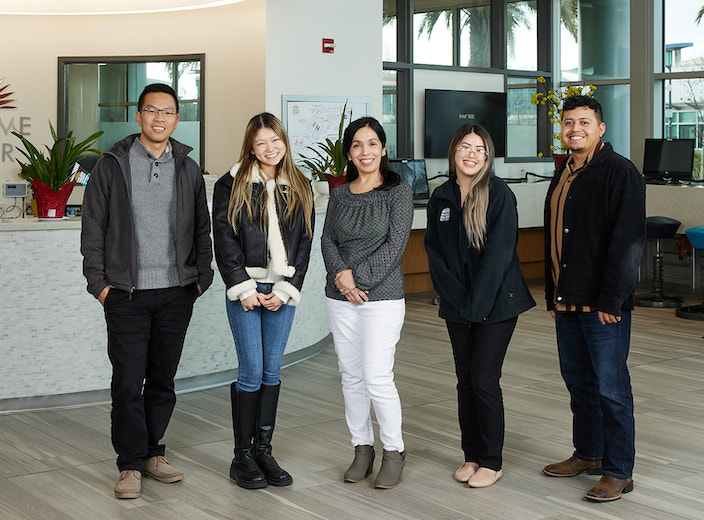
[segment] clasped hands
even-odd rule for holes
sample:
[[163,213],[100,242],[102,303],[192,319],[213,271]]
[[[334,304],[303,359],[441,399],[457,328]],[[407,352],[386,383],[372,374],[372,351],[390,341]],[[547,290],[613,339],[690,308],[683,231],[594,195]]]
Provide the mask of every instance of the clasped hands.
[[367,291],[357,288],[350,268],[337,273],[334,281],[336,286],[340,293],[346,297],[348,301],[356,305],[361,305],[368,301]]
[[255,307],[262,306],[266,309],[273,312],[277,311],[283,304],[282,300],[272,292],[268,294],[264,294],[256,292],[245,298],[240,300],[242,307],[245,312],[254,309]]

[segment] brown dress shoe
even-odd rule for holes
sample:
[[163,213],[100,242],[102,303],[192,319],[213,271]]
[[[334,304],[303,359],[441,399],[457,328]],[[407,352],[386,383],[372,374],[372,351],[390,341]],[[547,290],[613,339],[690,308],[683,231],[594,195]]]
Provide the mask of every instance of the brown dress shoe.
[[564,461],[548,465],[543,468],[543,472],[547,475],[553,477],[573,477],[585,471],[591,475],[599,475],[602,473],[601,468],[601,461],[588,461],[573,456]]
[[603,502],[616,500],[621,498],[622,493],[627,493],[632,491],[634,486],[632,478],[620,479],[607,476],[602,476],[600,480],[589,490],[585,496],[587,500],[598,502]]

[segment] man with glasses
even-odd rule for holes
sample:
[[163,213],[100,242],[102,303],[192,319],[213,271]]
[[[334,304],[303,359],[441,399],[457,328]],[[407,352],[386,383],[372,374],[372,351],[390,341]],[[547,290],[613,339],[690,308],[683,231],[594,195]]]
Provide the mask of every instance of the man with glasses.
[[561,138],[571,151],[563,166],[557,169],[549,188],[545,205],[545,275],[547,308],[555,321],[561,372],[571,398],[574,453],[569,459],[546,466],[542,471],[550,477],[572,477],[585,472],[603,475],[585,496],[588,500],[600,502],[615,500],[633,489],[634,441],[635,432],[631,384],[627,365],[636,275],[646,240],[644,179],[632,163],[615,152],[610,144],[600,141],[606,129],[600,104],[593,98],[586,96],[571,96],[565,99],[563,106]]
[[141,494],[141,475],[145,474],[159,481],[169,483],[182,480],[183,474],[164,459],[165,446],[160,444],[175,405],[174,379],[195,300],[212,283],[210,225],[203,177],[197,163],[186,155],[193,149],[170,137],[179,123],[179,103],[175,92],[169,85],[153,84],[146,87],[139,98],[136,119],[142,133],[128,136],[115,144],[96,164],[86,188],[82,211],[81,251],[84,257],[83,270],[88,283],[87,289],[103,305],[107,324],[108,354],[113,368],[111,386],[111,435],[120,475],[114,491],[118,498],[138,498]]

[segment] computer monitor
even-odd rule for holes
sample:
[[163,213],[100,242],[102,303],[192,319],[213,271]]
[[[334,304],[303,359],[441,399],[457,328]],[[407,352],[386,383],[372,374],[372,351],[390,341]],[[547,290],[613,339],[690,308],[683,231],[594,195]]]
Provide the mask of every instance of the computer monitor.
[[426,164],[424,159],[415,159],[411,160],[401,159],[390,159],[391,166],[404,180],[410,184],[413,189],[414,200],[420,201],[429,199],[429,191],[426,168]]
[[692,181],[692,176],[695,139],[679,139],[647,138],[645,144],[643,174],[646,179],[667,182]]

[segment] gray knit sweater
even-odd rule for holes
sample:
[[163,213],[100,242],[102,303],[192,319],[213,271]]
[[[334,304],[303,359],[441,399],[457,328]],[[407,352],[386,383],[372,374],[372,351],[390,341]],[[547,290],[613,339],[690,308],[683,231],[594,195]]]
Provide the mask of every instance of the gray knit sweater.
[[351,269],[357,287],[368,292],[369,301],[404,299],[404,288],[401,258],[410,233],[413,216],[413,194],[410,186],[403,181],[395,187],[358,194],[351,193],[348,183],[333,190],[330,196],[322,238],[322,252],[327,271],[326,296],[339,300],[347,300],[334,285],[335,275],[342,270]]

